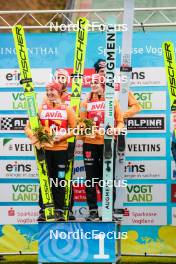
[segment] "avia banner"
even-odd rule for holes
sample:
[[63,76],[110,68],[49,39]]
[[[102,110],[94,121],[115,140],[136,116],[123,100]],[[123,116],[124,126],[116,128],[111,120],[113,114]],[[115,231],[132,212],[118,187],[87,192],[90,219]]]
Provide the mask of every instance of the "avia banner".
[[[131,90],[142,107],[142,111],[134,117],[128,119],[127,125],[128,129],[126,152],[127,156],[124,169],[124,179],[128,183],[125,187],[124,196],[121,198],[125,209],[122,231],[127,233],[126,239],[122,241],[122,253],[151,254],[176,254],[176,246],[175,242],[176,232],[176,166],[171,154],[171,135],[173,127],[170,121],[169,98],[167,88],[167,84],[162,53],[162,42],[169,40],[176,44],[176,35],[171,32],[136,32],[133,37]],[[33,148],[29,140],[23,132],[27,122],[26,103],[22,88],[19,82],[20,76],[12,34],[0,34],[0,162],[0,252],[36,252],[38,243],[38,231],[37,220],[39,208],[38,203],[38,195],[39,183]],[[35,34],[29,33],[27,39],[33,78],[37,95],[38,105],[42,103],[45,93],[45,86],[51,79],[56,68],[64,68],[73,73],[75,38],[75,33],[54,34],[50,33],[39,33]],[[76,143],[73,179],[82,178],[83,184],[74,187],[74,212],[78,220],[84,220],[88,213],[85,189],[85,170],[83,160],[82,141],[78,140]],[[85,74],[91,76],[94,72],[93,65],[100,58],[105,59],[105,33],[92,32],[88,34],[88,43],[85,64]],[[118,79],[121,57],[121,33],[117,33],[117,57],[116,74]],[[82,101],[85,97],[90,90],[90,84],[83,84]],[[97,199],[101,216],[101,194],[97,187]],[[71,82],[68,82],[68,91],[71,92]]]

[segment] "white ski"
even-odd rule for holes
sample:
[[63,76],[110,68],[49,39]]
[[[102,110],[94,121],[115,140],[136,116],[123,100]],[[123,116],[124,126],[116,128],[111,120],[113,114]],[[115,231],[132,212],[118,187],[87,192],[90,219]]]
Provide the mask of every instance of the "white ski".
[[115,96],[114,85],[116,61],[116,52],[115,48],[116,44],[116,35],[115,28],[113,25],[108,27],[106,34],[106,76],[105,99],[105,119],[104,123],[105,131],[107,131],[104,136],[104,149],[103,172],[103,181],[104,187],[103,185],[102,206],[102,221],[112,221],[113,194],[113,188],[112,184],[113,180],[113,161],[114,139],[113,132],[112,135],[108,135],[108,130],[110,127],[114,128],[114,98]]
[[[126,81],[121,83],[120,86],[120,90],[119,99],[121,111],[124,112],[128,110],[128,95],[131,77],[132,68],[131,65],[131,60],[132,38],[133,28],[134,6],[134,0],[124,0],[124,9],[123,24],[127,24],[127,31],[122,32],[122,46],[121,65],[120,69],[121,75],[121,77],[125,78]],[[118,181],[123,179],[124,178],[125,156],[125,144],[126,138],[124,135],[120,135],[119,137],[118,135],[117,146],[117,154],[115,168],[115,180]],[[116,198],[114,206],[114,216],[115,218],[120,220],[123,216],[123,201],[125,189],[124,187],[117,187],[116,190]]]

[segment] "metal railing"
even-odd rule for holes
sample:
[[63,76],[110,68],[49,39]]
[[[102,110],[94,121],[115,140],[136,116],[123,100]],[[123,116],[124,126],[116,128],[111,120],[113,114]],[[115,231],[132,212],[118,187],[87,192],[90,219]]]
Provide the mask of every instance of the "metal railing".
[[[118,9],[81,9],[75,10],[77,9],[71,10],[36,10],[4,11],[0,11],[0,30],[7,30],[12,29],[13,26],[19,23],[22,23],[25,29],[33,29],[31,30],[40,29],[50,29],[50,24],[55,22],[58,17],[62,19],[69,29],[72,25],[76,23],[76,17],[81,16],[79,15],[85,16],[89,19],[91,28],[99,29],[101,24],[106,24],[106,15],[113,14],[117,22],[117,28],[120,23],[122,24],[122,20],[124,8],[120,8]],[[145,27],[145,28],[150,27],[170,27],[172,28],[176,26],[176,11],[176,7],[149,7],[147,8],[135,8],[134,28]],[[42,19],[46,15],[51,15],[47,22],[43,23],[41,18],[37,18],[38,14],[42,14]],[[153,22],[153,18],[157,15],[159,15],[159,22]],[[30,18],[30,26],[28,23],[24,22],[25,18]],[[144,15],[143,19],[139,19],[141,13],[143,17]],[[10,22],[15,19],[14,23]],[[72,14],[72,16],[69,15]]]

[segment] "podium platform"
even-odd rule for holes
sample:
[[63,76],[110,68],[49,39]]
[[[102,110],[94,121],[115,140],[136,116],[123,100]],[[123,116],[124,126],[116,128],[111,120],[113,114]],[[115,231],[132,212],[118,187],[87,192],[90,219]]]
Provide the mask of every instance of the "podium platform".
[[70,262],[81,263],[85,262],[96,263],[102,262],[109,263],[116,263],[119,259],[121,255],[121,249],[120,245],[121,239],[120,225],[114,222],[49,222],[39,223],[39,264],[48,263],[65,263]]

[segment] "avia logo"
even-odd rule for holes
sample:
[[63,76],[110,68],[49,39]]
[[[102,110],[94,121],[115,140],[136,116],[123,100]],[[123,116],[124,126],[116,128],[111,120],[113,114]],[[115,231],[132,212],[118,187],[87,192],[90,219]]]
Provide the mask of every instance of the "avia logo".
[[93,103],[91,108],[92,112],[94,110],[104,110],[105,108],[105,102],[102,102],[98,103]]
[[61,112],[57,111],[46,111],[45,114],[45,118],[62,118],[62,116]]
[[125,167],[125,172],[131,173],[138,172],[145,172],[145,165],[140,164],[136,164],[129,162],[128,163]]
[[8,211],[8,216],[15,216],[15,210],[12,208],[11,207]]
[[29,164],[21,164],[16,161],[15,160],[13,164],[7,164],[5,168],[6,168],[6,171],[15,173],[16,172],[30,172],[31,170],[31,165]]
[[59,119],[66,120],[67,116],[67,114],[65,110],[43,110],[41,113],[40,118],[43,119]]
[[20,73],[16,70],[12,71],[14,72],[7,73],[5,78],[6,78],[7,81],[20,81]]

